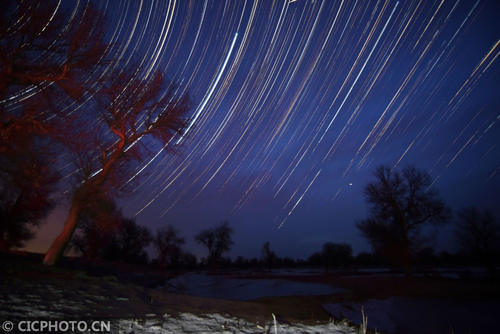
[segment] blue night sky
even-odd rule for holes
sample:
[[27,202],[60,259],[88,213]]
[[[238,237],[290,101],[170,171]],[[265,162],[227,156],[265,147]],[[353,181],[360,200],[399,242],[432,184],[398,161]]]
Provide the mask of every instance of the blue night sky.
[[[187,240],[187,248],[199,255],[205,254],[192,240],[194,233],[227,219],[235,230],[232,256],[259,257],[262,244],[267,240],[279,256],[307,257],[327,241],[351,243],[355,253],[370,249],[355,227],[355,222],[366,217],[368,210],[362,191],[379,164],[400,168],[412,164],[429,172],[443,200],[454,210],[470,205],[491,209],[498,219],[498,193],[500,182],[500,96],[499,92],[500,64],[500,4],[496,1],[445,0],[441,1],[325,1],[316,0],[274,1],[217,0],[213,1],[108,1],[94,2],[107,17],[106,30],[111,45],[107,52],[112,61],[98,71],[117,71],[125,63],[136,63],[144,80],[150,79],[154,70],[161,70],[178,83],[180,92],[189,92],[193,102],[188,130],[185,136],[175,140],[174,153],[165,151],[153,143],[145,143],[153,153],[138,167],[132,196],[121,199],[124,214],[153,229],[172,223]],[[64,208],[59,206],[49,218],[46,226],[28,248],[44,252],[63,224]],[[453,222],[436,235],[437,249],[453,249]],[[87,2],[65,2],[63,6],[79,15]]]

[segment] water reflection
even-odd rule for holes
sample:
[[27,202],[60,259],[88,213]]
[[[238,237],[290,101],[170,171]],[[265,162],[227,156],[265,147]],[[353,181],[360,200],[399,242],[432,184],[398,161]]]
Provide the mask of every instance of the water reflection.
[[189,273],[177,277],[169,281],[168,289],[172,292],[204,297],[235,300],[250,300],[263,297],[286,296],[323,295],[328,295],[341,292],[343,289],[333,287],[325,284],[296,282],[280,279],[249,279],[235,278],[222,275],[209,275],[202,273]]
[[330,303],[322,306],[335,319],[346,318],[357,324],[361,324],[361,307],[368,318],[368,328],[393,334],[432,334],[453,333],[458,334],[481,333],[492,333],[497,327],[498,310],[500,309],[500,301],[462,301],[438,299],[427,299],[396,297],[392,297],[385,299],[375,299],[359,302]]

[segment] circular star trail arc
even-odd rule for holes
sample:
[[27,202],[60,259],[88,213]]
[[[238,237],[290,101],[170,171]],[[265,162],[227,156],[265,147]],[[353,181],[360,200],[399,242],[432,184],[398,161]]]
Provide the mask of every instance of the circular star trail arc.
[[[351,187],[358,174],[372,170],[379,162],[395,166],[411,163],[421,164],[431,172],[437,184],[454,167],[472,173],[479,169],[487,171],[481,182],[498,181],[499,160],[498,95],[500,27],[492,21],[489,12],[498,7],[493,1],[442,0],[438,1],[231,1],[107,1],[95,2],[107,17],[110,46],[107,51],[113,60],[102,71],[119,73],[122,63],[138,63],[137,76],[147,81],[158,68],[178,83],[179,93],[189,93],[194,102],[186,134],[170,142],[178,153],[170,154],[162,147],[150,147],[154,154],[140,165],[128,181],[138,181],[132,211],[139,216],[153,211],[167,217],[179,205],[195,207],[206,198],[217,196],[224,200],[224,214],[233,216],[260,197],[268,198],[270,207],[277,208],[263,218],[281,228],[309,198],[325,198],[323,205],[330,206]],[[73,15],[89,3],[81,1],[60,6],[74,6]],[[23,99],[34,93],[26,90]],[[468,163],[464,157],[477,157]]]

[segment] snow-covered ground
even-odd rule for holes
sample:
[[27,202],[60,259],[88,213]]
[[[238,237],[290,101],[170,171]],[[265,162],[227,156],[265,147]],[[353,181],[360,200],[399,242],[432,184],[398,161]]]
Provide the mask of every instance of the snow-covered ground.
[[194,333],[198,334],[205,333],[289,333],[312,333],[345,334],[357,334],[357,330],[344,324],[338,324],[330,323],[313,325],[293,324],[283,324],[276,322],[271,318],[269,322],[264,325],[255,324],[244,320],[218,314],[198,315],[183,313],[175,317],[164,315],[163,319],[154,318],[143,320],[118,320],[112,324],[112,332],[125,334],[138,333],[160,334],[167,333]]
[[[265,324],[254,323],[227,315],[214,314],[198,315],[187,313],[182,313],[175,316],[166,314],[162,317],[152,315],[137,319],[117,319],[111,320],[111,333],[128,334],[146,333],[150,334],[179,333],[249,333],[255,334],[260,333],[280,334],[285,333],[313,333],[346,334],[357,334],[356,330],[346,324],[340,324],[328,323],[312,325],[296,324],[284,324],[274,320],[272,316]],[[27,304],[26,300],[21,300],[16,297],[10,299],[8,308],[0,307],[0,319],[7,320],[14,320],[14,324],[21,319],[25,320],[52,319],[68,320],[67,315],[62,310],[67,311],[70,301],[61,301],[60,306],[54,305],[61,309],[48,311],[42,304]],[[73,302],[72,306],[76,307],[75,313],[80,312],[78,308],[83,306]],[[82,319],[86,318],[82,312]],[[4,306],[0,301],[0,306]]]

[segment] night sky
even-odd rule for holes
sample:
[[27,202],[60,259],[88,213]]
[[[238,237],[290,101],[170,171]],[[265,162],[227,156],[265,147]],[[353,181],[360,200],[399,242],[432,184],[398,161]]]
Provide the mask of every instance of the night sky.
[[[454,210],[470,205],[491,209],[498,219],[500,212],[498,204],[500,184],[500,61],[500,4],[496,1],[322,1],[318,0],[274,1],[215,0],[211,1],[138,1],[95,1],[96,7],[107,16],[106,31],[111,45],[107,52],[112,61],[97,70],[113,73],[126,63],[137,64],[144,80],[151,79],[155,70],[160,70],[177,83],[180,91],[188,92],[193,101],[187,133],[171,144],[175,153],[167,152],[154,143],[145,143],[152,151],[150,158],[144,161],[131,181],[136,183],[134,195],[121,200],[124,213],[154,230],[166,224],[174,225],[188,241],[186,247],[198,255],[204,255],[203,249],[191,240],[194,233],[227,219],[235,229],[232,256],[260,256],[261,245],[267,240],[279,256],[307,257],[326,241],[351,243],[355,253],[370,249],[355,227],[355,222],[366,217],[368,210],[362,190],[373,177],[373,170],[381,164],[400,168],[412,164],[429,172],[442,198]],[[44,251],[62,227],[65,209],[59,207],[50,217],[28,249]],[[453,227],[451,223],[435,235],[438,248],[453,250]],[[59,6],[77,17],[88,4],[84,1],[70,1]]]

